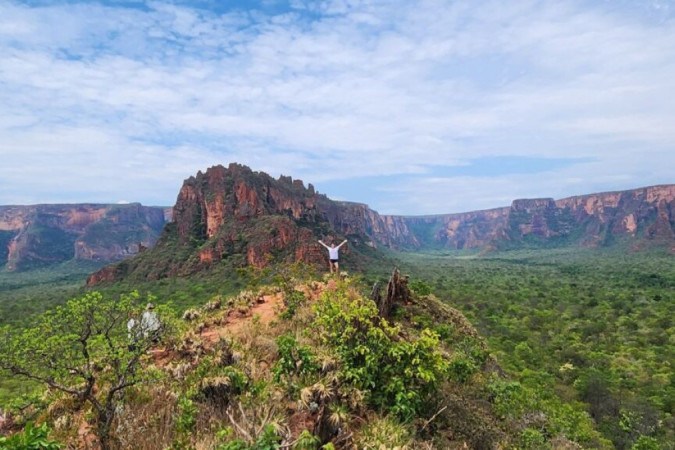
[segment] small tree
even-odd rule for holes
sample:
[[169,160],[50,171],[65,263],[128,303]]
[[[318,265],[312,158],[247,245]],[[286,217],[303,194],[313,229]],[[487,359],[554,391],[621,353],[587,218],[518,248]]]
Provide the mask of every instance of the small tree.
[[158,338],[158,333],[167,334],[170,314],[167,310],[157,311],[162,319],[162,328],[156,333],[145,333],[137,328],[129,332],[126,324],[132,316],[139,325],[139,316],[145,302],[136,291],[129,294],[123,294],[117,299],[107,298],[98,292],[90,292],[42,315],[36,326],[20,331],[12,330],[7,327],[0,329],[0,372],[5,371],[11,375],[36,380],[76,398],[80,404],[89,403],[95,412],[96,430],[103,450],[111,449],[110,429],[122,394],[125,389],[148,379],[148,374],[138,369],[140,360]]

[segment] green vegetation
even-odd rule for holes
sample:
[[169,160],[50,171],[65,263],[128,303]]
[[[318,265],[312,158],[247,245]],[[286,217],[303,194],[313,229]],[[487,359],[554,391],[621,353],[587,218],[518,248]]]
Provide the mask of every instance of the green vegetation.
[[[193,328],[178,335],[169,350],[176,360],[160,374],[149,360],[143,359],[143,374],[159,376],[154,384],[131,387],[135,395],[118,399],[131,413],[124,419],[129,427],[150,427],[166,448],[190,448],[196,435],[207,436],[203,448],[226,449],[274,448],[294,442],[295,448],[317,448],[350,435],[361,447],[432,445],[442,448],[461,441],[477,449],[499,444],[505,448],[552,449],[579,444],[585,448],[671,449],[674,441],[675,379],[671,365],[675,358],[675,324],[671,316],[675,300],[675,262],[670,254],[656,251],[629,253],[619,246],[611,250],[556,249],[506,251],[484,255],[467,253],[393,254],[411,277],[412,303],[395,308],[390,319],[379,318],[374,304],[364,296],[385,271],[386,264],[371,265],[363,280],[330,281],[318,299],[309,295],[318,279],[307,267],[284,265],[264,270],[242,269],[242,260],[228,259],[190,277],[172,277],[100,286],[103,299],[118,299],[137,289],[140,299],[151,293],[180,313],[189,308]],[[64,304],[66,298],[80,295],[87,267],[68,262],[55,268],[19,273],[0,273],[0,323],[15,328],[40,322],[35,317],[40,310]],[[199,329],[217,326],[253,307],[262,295],[282,295],[284,307],[271,327],[252,320],[250,329],[217,344],[203,342]],[[36,385],[1,376],[0,403],[11,409],[29,403],[18,396],[32,392]],[[181,250],[177,245],[165,247],[166,259],[159,268],[149,256],[140,255],[134,264],[155,275],[171,270],[171,262]],[[43,412],[62,398],[49,397],[24,419],[40,417],[55,429],[58,414]],[[295,430],[293,423],[310,417],[316,427]],[[64,443],[73,437],[61,429],[52,434]],[[272,405],[299,405],[289,411]],[[131,432],[127,439],[144,439]],[[94,417],[93,408],[84,411]],[[351,269],[348,258],[343,266]]]
[[0,450],[60,450],[63,446],[56,442],[48,439],[49,429],[45,422],[40,426],[35,426],[31,423],[27,423],[23,431],[15,434],[9,437],[4,437],[0,436]]
[[[472,447],[516,446],[520,441],[550,443],[551,436],[568,439],[571,428],[589,429],[588,442],[599,441],[588,418],[581,415],[573,425],[566,420],[557,429],[548,417],[543,418],[539,428],[523,435],[515,424],[540,405],[516,396],[502,395],[496,384],[509,382],[491,368],[494,363],[481,339],[462,315],[430,296],[411,295],[409,304],[395,304],[391,320],[379,317],[375,305],[362,294],[369,289],[356,279],[313,279],[309,270],[281,268],[279,273],[263,271],[246,276],[251,289],[231,297],[218,296],[186,315],[184,329],[151,353],[123,348],[128,339],[121,313],[141,297],[131,293],[117,300],[92,292],[42,316],[37,327],[16,335],[8,329],[2,358],[6,373],[23,374],[34,373],[36,378],[58,389],[47,394],[43,404],[34,404],[35,416],[55,429],[51,436],[64,443],[73,443],[84,419],[92,425],[92,432],[115,448],[199,448],[225,449],[340,448],[346,445],[361,448],[391,448],[395,446],[446,448],[467,444]],[[267,326],[253,314],[248,325],[215,342],[208,331],[222,327],[259,305],[261,296],[283,296],[283,303],[295,309],[293,314],[276,313],[276,320]],[[81,325],[99,322],[80,318],[117,316],[116,324],[95,326],[96,333],[83,347]],[[136,381],[121,389],[119,373],[133,374]],[[287,302],[286,296],[294,289],[306,294],[304,300]],[[123,369],[132,360],[140,362],[131,372]],[[509,409],[509,417],[500,417],[500,408]],[[114,405],[100,409],[112,397]],[[552,434],[535,434],[543,427]],[[263,284],[268,277],[275,282]],[[110,336],[104,330],[115,330]]]
[[[572,411],[587,411],[600,429],[617,449],[640,448],[656,441],[664,449],[674,441],[675,378],[672,366],[675,356],[673,309],[675,305],[675,260],[667,253],[621,253],[617,250],[558,249],[552,250],[502,252],[482,257],[456,258],[447,254],[402,254],[405,268],[427,283],[437,295],[462,310],[478,327],[505,368],[517,378],[518,385],[494,386],[498,402],[504,401],[504,413],[515,409],[506,399],[530,397],[534,393],[542,400],[563,402]],[[537,436],[532,430],[522,435],[525,441],[536,441]]]
[[341,363],[341,376],[347,382],[366,393],[366,400],[376,408],[385,409],[404,421],[410,421],[428,409],[428,402],[441,381],[447,376],[449,363],[440,352],[438,335],[427,328],[421,331],[419,336],[406,340],[398,339],[402,331],[400,326],[390,325],[388,321],[379,317],[376,305],[371,301],[359,296],[349,296],[347,291],[337,291],[321,298],[315,305],[316,317],[315,322],[322,344],[328,346]]
[[12,324],[17,326],[30,324],[33,318],[47,310],[61,304],[78,293],[83,286],[88,274],[100,268],[102,264],[88,261],[68,261],[68,262],[44,268],[21,272],[11,272],[0,270],[0,326],[7,324]]
[[[110,431],[125,391],[135,385],[145,381],[152,376],[152,372],[140,370],[140,359],[158,339],[169,339],[174,329],[171,312],[163,306],[153,315],[161,318],[161,325],[154,326],[146,322],[145,312],[142,320],[141,315],[145,301],[135,292],[115,298],[106,298],[97,292],[91,292],[81,297],[69,300],[66,304],[44,314],[35,326],[21,331],[16,328],[0,327],[0,370],[12,375],[41,383],[79,404],[86,404],[91,407],[98,436],[102,450],[110,450]],[[131,317],[136,319],[135,331],[127,330],[127,322]]]

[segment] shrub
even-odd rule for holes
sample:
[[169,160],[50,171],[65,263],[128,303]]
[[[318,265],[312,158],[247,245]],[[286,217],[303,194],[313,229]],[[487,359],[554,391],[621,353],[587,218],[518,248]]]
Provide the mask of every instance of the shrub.
[[409,283],[410,289],[417,294],[421,296],[425,296],[431,294],[432,290],[431,286],[427,283],[421,280],[414,280]]
[[476,373],[478,369],[476,365],[470,359],[463,355],[459,355],[452,360],[449,365],[449,371],[450,377],[462,383],[466,383],[474,373]]
[[274,375],[275,381],[279,382],[283,376],[292,376],[305,374],[317,371],[319,368],[311,351],[308,346],[299,346],[294,336],[287,334],[279,337],[276,342],[278,346],[279,358],[274,368]]
[[632,446],[630,450],[659,450],[662,448],[656,439],[648,436],[640,436]]
[[494,405],[495,412],[502,417],[518,417],[530,407],[526,390],[519,382],[515,382],[496,379],[490,382],[487,387]]
[[547,448],[546,443],[546,439],[540,431],[530,428],[525,428],[520,434],[520,448],[527,449],[535,449],[537,450]]
[[286,309],[280,314],[281,318],[288,320],[294,317],[297,311],[306,301],[306,297],[301,291],[291,290],[285,293],[284,301]]
[[192,432],[196,423],[196,416],[198,411],[197,407],[192,400],[184,396],[179,398],[178,403],[178,416],[176,420],[176,430],[180,433],[188,434]]
[[423,406],[447,372],[448,364],[438,349],[439,343],[438,334],[424,328],[418,338],[405,339],[401,336],[400,329],[379,317],[374,303],[361,297],[347,293],[344,287],[332,293],[325,294],[315,306],[316,322],[323,343],[333,350],[341,361],[341,372],[345,380],[356,387],[370,393],[369,400],[374,406],[387,409],[403,420],[409,420],[422,412]]
[[411,436],[412,434],[408,428],[390,416],[385,418],[378,418],[368,421],[360,431],[360,435],[358,440],[360,448],[371,450],[402,448],[408,448],[411,442]]
[[293,448],[295,450],[314,450],[318,448],[321,442],[319,438],[315,436],[305,429],[298,437],[295,444]]
[[276,431],[274,425],[268,424],[263,428],[261,433],[256,437],[254,442],[250,444],[242,439],[236,439],[221,445],[217,447],[217,450],[275,450],[279,449],[281,440]]
[[49,429],[46,423],[38,426],[28,423],[22,432],[13,435],[9,437],[0,437],[0,450],[59,450],[63,446],[55,441],[48,440]]
[[187,321],[193,321],[199,318],[201,315],[199,311],[195,309],[189,309],[184,312],[182,316],[182,320]]

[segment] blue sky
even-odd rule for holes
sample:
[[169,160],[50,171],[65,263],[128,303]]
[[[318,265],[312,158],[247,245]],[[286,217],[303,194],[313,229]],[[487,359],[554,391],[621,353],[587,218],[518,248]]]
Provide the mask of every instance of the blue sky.
[[172,205],[184,179],[211,166],[236,161],[276,176],[283,174],[309,182],[332,198],[365,202],[382,213],[421,214],[457,212],[508,205],[515,198],[564,196],[675,182],[675,85],[675,1],[640,1],[370,1],[366,0],[286,1],[112,1],[0,0],[0,204],[140,201],[152,205]]

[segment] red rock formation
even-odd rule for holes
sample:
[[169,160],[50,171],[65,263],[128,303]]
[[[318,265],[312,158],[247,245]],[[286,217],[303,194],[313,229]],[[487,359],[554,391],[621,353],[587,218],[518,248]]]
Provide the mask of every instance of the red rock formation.
[[1,243],[7,252],[0,252],[1,259],[0,264],[5,264],[8,270],[42,266],[74,259],[101,261],[113,261],[122,259],[138,252],[139,243],[147,247],[153,245],[164,225],[164,212],[162,208],[145,207],[139,204],[117,205],[74,204],[60,205],[0,206],[0,230],[10,237],[8,242]]
[[115,266],[106,266],[100,270],[88,276],[86,283],[89,286],[91,286],[105,282],[111,282],[116,280],[119,275],[117,270]]
[[546,199],[516,199],[510,207],[457,214],[417,217],[381,216],[364,204],[332,201],[301,182],[285,175],[276,180],[262,172],[254,172],[246,166],[231,163],[228,168],[216,166],[187,179],[180,190],[172,214],[172,220],[155,248],[125,263],[127,268],[116,272],[108,270],[92,278],[92,283],[130,274],[137,277],[154,279],[166,276],[188,275],[232,258],[235,263],[263,267],[274,261],[302,261],[323,265],[326,260],[325,250],[317,244],[317,239],[348,239],[350,243],[344,253],[357,258],[368,247],[386,246],[399,249],[440,248],[509,248],[553,242],[557,245],[604,245],[614,234],[647,239],[673,239],[675,186],[653,187],[618,193],[597,194],[560,200]]
[[449,248],[460,249],[467,248],[516,247],[524,245],[524,241],[530,239],[528,245],[542,244],[555,239],[562,245],[600,246],[615,239],[631,238],[667,241],[675,240],[675,185],[664,185],[619,192],[603,193],[572,197],[554,201],[550,199],[529,199],[515,200],[510,207],[466,213],[420,217],[391,217],[388,234],[396,244],[405,247]]
[[[230,164],[228,168],[216,166],[187,179],[181,188],[172,214],[173,220],[155,249],[144,253],[145,260],[161,253],[165,256],[150,265],[133,260],[129,261],[131,275],[143,278],[153,278],[178,274],[188,274],[203,270],[227,258],[242,258],[242,263],[261,268],[273,261],[302,261],[312,264],[325,264],[327,254],[316,240],[349,237],[350,245],[343,249],[343,255],[358,255],[360,246],[376,246],[378,241],[392,246],[396,243],[388,237],[386,221],[364,204],[333,202],[323,195],[316,193],[312,186],[305,188],[303,181],[284,176],[277,179],[237,164]],[[91,277],[91,283],[110,279],[110,271]],[[175,254],[194,255],[180,260]]]

